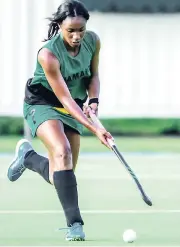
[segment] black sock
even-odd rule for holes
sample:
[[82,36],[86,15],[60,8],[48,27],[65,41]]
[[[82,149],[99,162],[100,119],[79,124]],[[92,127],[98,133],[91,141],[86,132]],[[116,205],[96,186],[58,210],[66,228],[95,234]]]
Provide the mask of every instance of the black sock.
[[79,208],[78,203],[78,196],[76,178],[74,174],[73,170],[67,170],[63,171],[58,171],[54,172],[53,177],[54,181],[54,185],[56,189],[59,199],[64,210],[65,215],[66,217],[67,225],[70,226],[75,222],[79,222],[83,225],[84,223],[81,217]]
[[51,184],[51,182],[49,180],[49,160],[47,158],[37,154],[34,150],[31,150],[25,155],[24,166],[29,169],[40,174],[47,182]]

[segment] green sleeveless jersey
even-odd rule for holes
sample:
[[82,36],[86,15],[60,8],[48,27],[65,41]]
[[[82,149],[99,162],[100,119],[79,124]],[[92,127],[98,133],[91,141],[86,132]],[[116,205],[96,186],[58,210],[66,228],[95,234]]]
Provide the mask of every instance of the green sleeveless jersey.
[[[61,33],[58,34],[45,44],[42,48],[46,48],[52,52],[58,60],[60,64],[60,70],[70,92],[73,99],[82,100],[87,99],[87,87],[89,83],[91,76],[91,71],[90,67],[92,58],[95,52],[96,46],[96,37],[94,33],[87,30],[82,41],[79,52],[75,57],[70,54],[67,50],[63,41],[63,38]],[[37,63],[33,79],[32,78],[31,85],[34,86],[39,84],[50,91],[52,96],[52,89],[48,82],[46,78],[42,67],[37,59]]]

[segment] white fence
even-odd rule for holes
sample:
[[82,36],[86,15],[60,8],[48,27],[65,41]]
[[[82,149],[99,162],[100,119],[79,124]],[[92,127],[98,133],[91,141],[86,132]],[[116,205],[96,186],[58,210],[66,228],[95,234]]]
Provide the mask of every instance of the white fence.
[[[102,46],[100,60],[100,76],[101,80],[100,113],[100,117],[180,117],[180,99],[179,95],[180,87],[180,15],[116,15],[96,13],[91,13],[91,18],[88,24],[88,28],[97,32],[101,38]],[[45,0],[43,5],[41,1],[33,0],[1,0],[0,3],[0,108],[0,115],[22,115],[22,105],[24,94],[24,86],[28,77],[32,76],[35,66],[37,51],[41,44],[41,40],[47,35],[47,22],[44,18],[51,15],[56,9],[60,2],[59,0]]]

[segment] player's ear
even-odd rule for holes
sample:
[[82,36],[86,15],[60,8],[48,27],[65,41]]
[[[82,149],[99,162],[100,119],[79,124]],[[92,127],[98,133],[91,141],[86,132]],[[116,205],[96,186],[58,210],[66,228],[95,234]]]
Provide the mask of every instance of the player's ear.
[[61,25],[59,22],[58,25],[59,31],[61,31],[62,22]]

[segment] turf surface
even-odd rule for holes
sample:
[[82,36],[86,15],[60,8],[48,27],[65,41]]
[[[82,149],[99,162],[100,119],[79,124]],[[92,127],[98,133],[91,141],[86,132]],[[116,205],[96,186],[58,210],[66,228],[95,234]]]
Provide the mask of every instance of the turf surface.
[[102,154],[81,154],[80,156],[76,174],[78,182],[80,206],[85,223],[86,242],[68,243],[64,240],[65,231],[57,231],[57,228],[65,226],[65,221],[61,206],[59,204],[54,188],[48,184],[38,175],[30,171],[26,171],[18,181],[12,183],[7,180],[6,175],[8,165],[13,156],[9,155],[0,156],[0,190],[1,194],[0,213],[0,246],[129,246],[122,241],[122,235],[124,230],[130,228],[134,229],[137,233],[137,241],[130,246],[179,246],[180,242],[179,226],[180,218],[180,197],[179,193],[180,181],[180,155],[176,153],[174,155],[170,154],[133,154],[123,153],[128,162],[133,168],[153,202],[153,207],[149,207],[143,202],[135,185],[125,170],[114,155],[110,153]]
[[[180,138],[176,137],[115,137],[115,140],[117,145],[121,151],[136,152],[173,152],[180,153],[180,146],[179,144]],[[106,147],[102,145],[96,137],[82,137],[81,140],[81,152],[105,152],[107,151]],[[18,140],[19,140],[23,137],[17,136],[1,136],[0,139],[0,152],[14,152],[15,146]],[[44,152],[45,150],[43,144],[36,138],[31,140],[35,149],[39,152]]]

